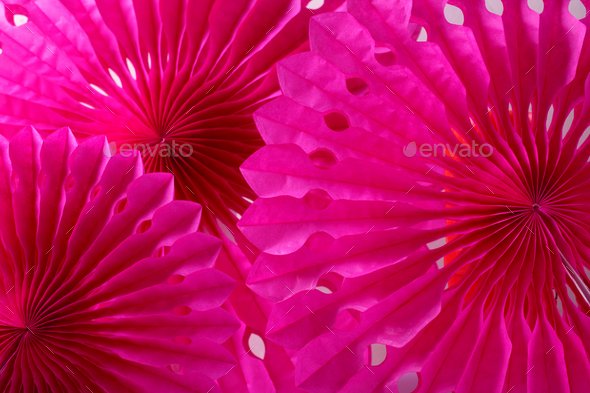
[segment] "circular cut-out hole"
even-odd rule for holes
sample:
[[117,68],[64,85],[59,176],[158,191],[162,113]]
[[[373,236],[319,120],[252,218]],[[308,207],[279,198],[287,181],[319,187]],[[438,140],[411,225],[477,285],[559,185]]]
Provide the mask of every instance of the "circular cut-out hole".
[[94,90],[105,96],[108,96],[108,94],[101,88],[93,84],[89,84]]
[[363,79],[356,77],[346,78],[346,86],[349,92],[354,95],[359,97],[368,94],[369,88],[367,84]]
[[126,61],[127,66],[132,78],[135,80],[137,79],[136,71],[134,66],[132,62],[131,62],[129,58],[127,58]]
[[114,214],[118,214],[124,211],[125,208],[127,204],[127,198],[124,198],[122,199],[116,203],[114,210]]
[[20,5],[16,4],[6,4],[5,7],[5,15],[7,22],[13,26],[18,27],[27,23],[29,19],[29,15],[28,10],[24,7]]
[[182,365],[178,364],[172,364],[168,366],[167,365],[168,370],[176,374],[183,375],[187,374],[186,373],[186,371]]
[[331,130],[340,132],[345,130],[349,128],[349,122],[345,116],[337,112],[333,112],[328,114],[324,116],[325,123]]
[[180,275],[171,275],[166,282],[166,284],[171,285],[177,285],[183,282],[185,278],[184,276]]
[[444,12],[445,18],[450,24],[459,25],[463,25],[464,23],[464,15],[462,10],[458,7],[447,3],[444,8]]
[[192,310],[190,307],[186,306],[178,306],[171,312],[174,314],[180,316],[184,316],[189,314],[193,311]]
[[575,18],[579,20],[584,18],[585,16],[586,18],[586,9],[583,3],[579,0],[571,0],[568,6],[569,11]]
[[396,64],[397,62],[396,56],[389,48],[385,47],[375,47],[374,52],[375,58],[377,62],[384,66],[391,66]]
[[333,328],[337,330],[348,332],[353,330],[360,324],[362,313],[355,309],[347,309],[342,311],[338,314]]
[[257,334],[251,333],[248,339],[248,349],[252,355],[258,358],[263,360],[265,355],[265,344],[263,339]]
[[109,68],[108,71],[111,77],[116,84],[119,88],[122,88],[122,82],[120,78],[113,70]]
[[543,12],[544,8],[544,4],[543,0],[527,0],[527,5],[528,3],[529,8],[536,12],[540,14]]
[[387,353],[387,348],[384,344],[374,343],[367,347],[364,352],[363,357],[365,365],[370,366],[377,366],[381,364],[385,361]]
[[554,112],[554,107],[552,104],[549,109],[547,114],[546,125],[546,129],[549,130],[553,118]]
[[306,6],[306,8],[313,10],[316,10],[320,8],[324,5],[324,0],[311,0]]
[[157,257],[156,258],[165,256],[166,255],[167,255],[171,248],[170,246],[163,246],[159,248],[154,252],[153,257]]
[[409,22],[408,25],[407,29],[408,33],[412,39],[418,42],[426,42],[428,38],[428,34],[426,28],[422,25],[418,23]]
[[316,210],[322,210],[326,208],[330,205],[333,200],[330,196],[325,190],[317,189],[313,189],[308,192],[302,199],[305,204],[310,208]]
[[314,166],[318,167],[317,168],[326,170],[331,168],[338,163],[336,158],[333,153],[326,149],[319,149],[309,155],[309,159],[310,158]]
[[564,123],[562,131],[562,138],[565,138],[573,123],[574,119],[574,110],[572,110],[568,115]]
[[151,227],[152,221],[150,220],[145,220],[139,225],[138,226],[136,232],[138,234],[144,233]]
[[[318,281],[316,289],[317,289],[325,293],[333,293],[340,289],[344,278],[343,276],[337,273],[331,271],[326,274],[321,276]],[[325,292],[319,288],[324,288],[328,291]]]
[[305,243],[309,250],[315,253],[322,253],[327,251],[332,245],[335,240],[332,236],[325,232],[316,232],[310,236]]
[[495,14],[501,16],[503,13],[503,4],[501,0],[485,0],[485,4],[486,8],[490,13]]
[[420,380],[419,378],[419,374],[415,372],[410,372],[401,376],[398,382],[398,389],[400,393],[412,393],[418,390]]
[[192,342],[193,341],[189,338],[185,336],[178,336],[173,339],[174,343],[175,342],[182,345],[190,345]]

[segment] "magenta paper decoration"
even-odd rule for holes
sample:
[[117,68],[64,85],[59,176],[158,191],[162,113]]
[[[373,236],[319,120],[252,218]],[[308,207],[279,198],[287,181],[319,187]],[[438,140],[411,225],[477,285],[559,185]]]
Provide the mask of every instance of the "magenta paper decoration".
[[[525,0],[505,1],[491,13],[489,1],[399,0],[348,0],[346,12],[321,14],[310,21],[310,52],[297,54],[278,63],[278,75],[283,96],[257,110],[254,117],[266,145],[240,166],[245,179],[259,197],[240,219],[239,229],[261,251],[246,283],[257,293],[276,303],[266,327],[270,340],[296,352],[296,384],[307,392],[532,392],[590,392],[590,309],[587,274],[590,260],[590,164],[588,73],[590,69],[588,19],[582,11],[580,21],[569,12],[570,1],[545,0],[542,12],[532,10]],[[445,15],[452,10],[463,18],[451,24]]]
[[289,54],[308,50],[309,19],[315,14],[336,9],[344,0],[325,0],[319,9],[306,8],[310,0],[50,0],[46,1],[8,0],[0,12],[0,133],[9,138],[26,125],[33,125],[43,136],[61,127],[70,127],[77,138],[106,134],[111,151],[130,155],[129,149],[134,147],[143,152],[145,171],[174,173],[175,198],[191,200],[203,205],[202,230],[223,239],[224,244],[215,266],[236,280],[236,287],[223,307],[241,320],[240,329],[224,345],[240,363],[219,380],[220,387],[229,392],[296,392],[292,361],[283,348],[267,340],[251,351],[250,336],[263,338],[272,303],[253,293],[244,283],[258,251],[237,229],[236,223],[255,196],[239,172],[239,165],[263,144],[252,117],[255,110],[280,94],[275,63]]
[[69,129],[63,128],[44,138],[32,127],[26,127],[9,141],[0,136],[0,234],[2,239],[0,273],[0,391],[15,392],[206,392],[215,387],[213,380],[226,374],[236,363],[234,357],[222,345],[239,327],[239,322],[228,312],[220,308],[236,283],[228,276],[212,267],[223,242],[198,230],[202,208],[194,202],[173,200],[174,186],[172,174],[163,173],[145,174],[140,157],[105,157],[106,137],[90,137],[79,145]]

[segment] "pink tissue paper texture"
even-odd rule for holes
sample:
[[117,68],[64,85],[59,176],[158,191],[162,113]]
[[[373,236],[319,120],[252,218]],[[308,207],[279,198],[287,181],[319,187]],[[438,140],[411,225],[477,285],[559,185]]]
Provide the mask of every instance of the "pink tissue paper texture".
[[219,239],[197,231],[201,220],[202,206],[191,201],[174,201],[173,175],[164,173],[145,174],[140,157],[105,156],[106,137],[92,137],[79,144],[70,130],[64,127],[44,139],[33,127],[26,127],[9,141],[0,136],[0,232],[2,239],[0,250],[0,392],[206,392],[214,386],[214,380],[235,366],[235,358],[222,345],[239,327],[239,322],[221,307],[236,283],[228,276],[212,267],[223,244]]
[[[589,18],[576,19],[568,9],[570,0],[545,0],[542,14],[530,8],[526,0],[503,1],[502,15],[488,11],[484,0],[447,1],[464,15],[463,24],[450,24],[445,16],[446,0],[347,0],[347,11],[315,15],[310,22],[310,52],[296,54],[278,63],[278,77],[283,95],[254,112],[255,122],[266,144],[241,165],[242,174],[259,197],[237,224],[246,237],[261,251],[246,281],[250,288],[275,304],[267,325],[268,339],[296,352],[295,382],[307,392],[479,392],[590,392],[590,310],[587,269],[590,265],[590,139]],[[415,389],[407,390],[403,380],[413,376]]]
[[[258,251],[236,228],[237,220],[256,196],[242,177],[238,166],[263,144],[252,117],[256,109],[280,94],[276,70],[276,62],[290,54],[308,50],[309,19],[315,14],[335,10],[344,0],[325,0],[323,6],[316,11],[305,8],[308,0],[7,0],[0,11],[0,133],[10,140],[25,126],[33,126],[44,138],[62,127],[69,127],[79,142],[99,134],[108,137],[107,156],[117,153],[125,154],[129,146],[142,145],[144,169],[147,173],[168,172],[176,200],[190,200],[202,205],[202,231],[222,239],[223,244],[214,266],[235,280],[235,288],[222,306],[240,322],[237,331],[229,336],[227,328],[219,330],[220,337],[229,338],[222,344],[238,362],[236,366],[215,368],[215,373],[203,366],[202,372],[212,378],[220,377],[212,392],[296,392],[292,359],[284,348],[267,340],[251,351],[250,336],[263,338],[273,303],[253,293],[244,283]],[[146,380],[141,387],[130,391],[170,391]],[[54,244],[48,240],[36,251],[34,242],[26,250],[42,254]],[[225,314],[210,313],[210,323],[215,326]],[[2,349],[13,355],[8,335],[1,343]],[[196,384],[190,388],[208,393],[211,386]],[[186,145],[184,152],[191,151],[188,157],[177,154],[180,145]],[[56,378],[76,378],[65,373]],[[68,383],[64,390],[77,391]],[[193,372],[178,359],[187,373]],[[214,272],[207,277],[215,284]],[[16,381],[10,388],[19,391]],[[62,269],[59,259],[54,269]],[[126,375],[132,381],[136,376]]]

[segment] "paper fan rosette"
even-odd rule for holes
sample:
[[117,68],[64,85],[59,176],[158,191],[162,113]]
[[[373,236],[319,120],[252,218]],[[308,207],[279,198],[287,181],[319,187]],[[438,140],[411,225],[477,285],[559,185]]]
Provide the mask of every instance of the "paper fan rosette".
[[35,0],[11,0],[4,2],[0,17],[0,133],[9,138],[26,125],[33,125],[43,136],[61,127],[70,127],[77,138],[106,134],[111,152],[132,156],[132,148],[141,152],[146,172],[166,172],[174,174],[175,198],[194,201],[204,206],[201,230],[223,239],[224,245],[215,266],[236,280],[236,287],[224,307],[238,317],[243,325],[225,346],[239,361],[239,365],[219,383],[231,390],[295,392],[292,361],[281,347],[265,340],[251,349],[250,337],[263,338],[270,306],[267,301],[251,292],[243,282],[258,252],[236,228],[236,223],[255,196],[239,172],[243,160],[264,145],[251,117],[255,110],[280,94],[275,63],[289,54],[308,50],[308,23],[312,15],[334,10],[343,0],[205,0]]
[[202,207],[190,201],[174,201],[173,175],[166,173],[144,174],[140,157],[127,158],[117,155],[109,159],[102,153],[107,139],[97,136],[78,144],[68,128],[61,129],[44,139],[33,127],[27,127],[9,141],[0,136],[0,208],[3,213],[0,228],[0,390],[7,392],[199,392],[206,393],[216,386],[212,380],[224,375],[235,366],[235,359],[222,345],[239,327],[238,321],[221,307],[236,283],[228,276],[212,267],[223,243],[218,239],[198,231]]
[[[246,282],[257,293],[276,302],[267,327],[269,339],[297,352],[296,383],[307,392],[590,392],[590,300],[587,274],[590,260],[590,164],[588,73],[590,69],[588,18],[568,1],[544,1],[544,8],[532,10],[526,0],[505,2],[490,12],[490,1],[398,0],[348,0],[347,12],[318,15],[310,20],[310,52],[295,55],[280,62],[277,70],[283,96],[256,111],[255,121],[266,144],[241,166],[242,174],[259,197],[243,216],[238,227],[262,251]],[[448,13],[460,14],[460,20],[449,23]]]

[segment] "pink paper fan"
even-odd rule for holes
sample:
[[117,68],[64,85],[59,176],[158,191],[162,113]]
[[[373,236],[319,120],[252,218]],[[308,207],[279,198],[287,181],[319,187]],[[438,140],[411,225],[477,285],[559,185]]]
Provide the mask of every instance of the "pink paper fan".
[[146,172],[174,173],[176,198],[195,201],[203,206],[202,230],[222,238],[225,243],[215,266],[236,280],[236,288],[224,307],[242,320],[241,328],[225,346],[241,363],[220,381],[220,386],[229,391],[274,392],[296,392],[291,359],[281,347],[265,340],[263,347],[250,350],[249,337],[263,337],[271,305],[245,286],[245,279],[258,252],[234,226],[255,196],[237,169],[263,143],[251,117],[256,109],[280,94],[275,63],[289,54],[308,50],[308,23],[312,15],[334,10],[343,0],[206,0],[173,1],[81,0],[42,1],[11,0],[0,17],[0,134],[10,137],[25,125],[33,125],[43,135],[68,125],[78,137],[102,134],[107,136],[112,151],[131,156],[132,147],[142,152]]
[[193,202],[173,200],[174,186],[172,175],[163,173],[143,174],[143,164],[139,158],[116,156],[109,159],[102,153],[107,141],[104,137],[91,137],[79,145],[68,128],[64,128],[43,139],[34,128],[28,127],[15,135],[10,142],[0,136],[0,207],[3,215],[0,226],[0,391],[19,392],[209,392],[215,385],[212,380],[222,376],[235,366],[235,359],[222,345],[240,325],[231,314],[220,308],[234,286],[234,280],[212,268],[222,245],[220,240],[197,231],[201,216],[201,206]]
[[[588,19],[582,10],[579,20],[570,13],[568,1],[545,1],[541,14],[529,7],[526,0],[504,2],[491,13],[489,1],[398,0],[348,0],[346,13],[329,13],[313,17],[310,23],[310,52],[295,55],[278,63],[279,82],[284,96],[257,110],[255,120],[266,145],[241,165],[242,174],[259,197],[243,216],[238,227],[262,251],[250,273],[247,284],[256,292],[276,303],[268,323],[268,338],[297,352],[296,379],[299,387],[310,392],[590,392],[590,310],[587,269],[590,265],[590,140],[590,101],[585,93],[590,69]],[[459,20],[447,18],[453,12],[463,16]]]

